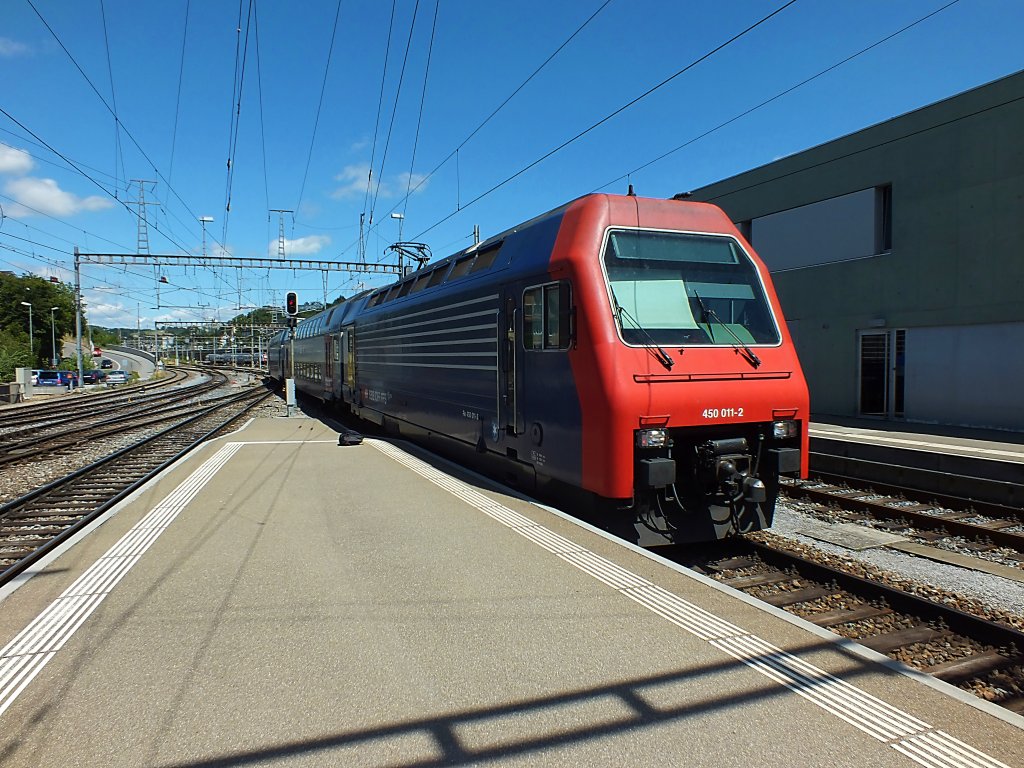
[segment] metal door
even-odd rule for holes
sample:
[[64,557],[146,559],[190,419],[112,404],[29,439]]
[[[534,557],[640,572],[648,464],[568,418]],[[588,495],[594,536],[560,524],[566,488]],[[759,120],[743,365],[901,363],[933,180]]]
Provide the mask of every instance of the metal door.
[[522,362],[522,345],[519,339],[518,326],[520,313],[515,295],[507,295],[504,304],[504,315],[503,322],[499,324],[499,347],[502,351],[501,356],[501,375],[499,379],[499,403],[501,412],[499,418],[508,436],[512,436],[523,433],[523,423],[519,399],[519,380]]
[[859,415],[893,418],[902,418],[905,412],[904,393],[905,370],[906,334],[904,328],[880,331],[861,331],[859,335]]

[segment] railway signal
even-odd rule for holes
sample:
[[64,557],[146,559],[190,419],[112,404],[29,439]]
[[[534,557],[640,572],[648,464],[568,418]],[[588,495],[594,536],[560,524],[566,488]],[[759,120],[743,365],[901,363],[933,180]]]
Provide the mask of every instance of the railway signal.
[[298,314],[297,295],[295,292],[288,292],[286,295],[286,307],[285,305],[286,314],[290,317],[294,317]]

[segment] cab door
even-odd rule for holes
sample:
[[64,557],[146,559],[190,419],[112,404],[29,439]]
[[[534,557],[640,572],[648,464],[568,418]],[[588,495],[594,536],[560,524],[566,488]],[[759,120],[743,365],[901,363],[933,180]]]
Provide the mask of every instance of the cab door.
[[505,295],[502,321],[499,325],[499,347],[501,351],[501,374],[499,378],[499,419],[508,437],[523,433],[523,421],[519,396],[521,389],[521,378],[523,347],[518,335],[521,317],[521,309],[514,294],[509,292]]

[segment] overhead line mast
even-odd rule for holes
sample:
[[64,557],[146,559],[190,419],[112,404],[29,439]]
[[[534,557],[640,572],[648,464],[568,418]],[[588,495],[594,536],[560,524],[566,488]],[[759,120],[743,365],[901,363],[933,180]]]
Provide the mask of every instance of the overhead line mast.
[[155,202],[149,202],[145,201],[145,184],[151,184],[155,186],[157,182],[153,180],[136,179],[132,179],[131,183],[139,185],[139,189],[138,200],[130,204],[139,205],[139,210],[137,220],[137,254],[150,254],[148,231],[148,222],[146,214],[145,206],[158,204]]
[[285,259],[285,243],[284,220],[284,214],[294,214],[294,210],[284,209],[270,209],[271,214],[275,212],[279,214],[279,226],[278,249],[278,259]]

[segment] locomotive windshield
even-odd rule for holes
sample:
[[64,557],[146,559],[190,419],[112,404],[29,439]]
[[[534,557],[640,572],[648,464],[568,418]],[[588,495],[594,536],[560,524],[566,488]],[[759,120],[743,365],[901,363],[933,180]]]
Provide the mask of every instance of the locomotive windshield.
[[604,255],[604,263],[623,340],[629,344],[678,346],[693,345],[778,344],[780,335],[754,264],[733,238],[725,236],[634,230],[610,231]]

